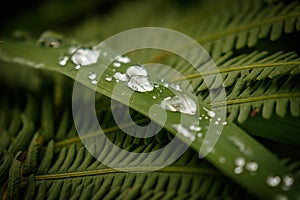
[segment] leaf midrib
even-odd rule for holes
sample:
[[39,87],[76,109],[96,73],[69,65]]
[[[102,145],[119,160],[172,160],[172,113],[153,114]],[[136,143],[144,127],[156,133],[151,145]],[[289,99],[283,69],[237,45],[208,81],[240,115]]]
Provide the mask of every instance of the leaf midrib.
[[[51,174],[39,175],[35,176],[35,180],[39,181],[44,180],[53,180],[60,179],[73,178],[89,176],[105,174],[119,173],[136,172],[149,172],[151,171],[169,173],[177,173],[199,175],[208,175],[219,176],[223,175],[220,172],[213,170],[209,168],[205,168],[185,167],[176,167],[172,166],[174,167],[166,167],[158,170],[154,170],[158,168],[150,167],[135,167],[117,168],[111,169],[113,168],[102,169],[92,170],[77,172],[59,173],[55,174]],[[28,177],[23,177],[23,180],[28,180]],[[127,172],[122,172],[125,171]]]

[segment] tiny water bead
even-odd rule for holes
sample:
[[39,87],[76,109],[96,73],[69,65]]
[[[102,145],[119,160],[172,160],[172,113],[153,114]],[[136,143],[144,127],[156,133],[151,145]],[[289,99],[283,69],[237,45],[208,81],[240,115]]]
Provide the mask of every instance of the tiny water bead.
[[206,109],[208,108],[203,107],[203,108],[207,113],[207,114],[209,117],[214,118],[216,114],[214,113],[216,112]]
[[281,178],[278,176],[271,176],[267,178],[266,183],[267,185],[271,187],[275,187],[279,185],[281,181]]
[[91,80],[93,80],[97,77],[96,73],[92,72],[89,72],[88,74],[88,78]]
[[128,81],[128,79],[127,75],[119,72],[118,72],[116,73],[115,73],[113,77],[117,80],[120,81],[124,81],[122,82]]
[[188,128],[190,128],[190,130],[195,131],[200,131],[202,128],[198,126],[192,125]]
[[176,131],[182,135],[187,138],[191,141],[194,141],[195,139],[195,135],[194,135],[190,132],[188,132],[190,131],[183,126],[184,125],[179,124],[175,124],[171,126],[176,129]]
[[67,56],[62,56],[60,57],[59,58],[59,65],[61,66],[65,66],[67,63],[69,59],[69,57]]
[[180,94],[173,97],[168,97],[163,100],[160,105],[162,109],[174,112],[180,112],[185,114],[194,115],[195,115],[197,108],[197,106],[194,100],[188,96],[184,94]]
[[131,61],[129,57],[125,56],[119,56],[115,59],[119,62],[124,63],[129,63]]
[[197,137],[202,138],[203,137],[203,133],[199,132],[198,134],[197,132]]
[[243,171],[243,167],[237,167],[234,169],[234,173],[237,174],[241,174]]
[[38,40],[38,44],[42,45],[40,46],[56,48],[60,47],[62,42],[63,36],[59,34],[52,31],[47,31],[43,33],[42,33]]
[[94,85],[97,85],[98,83],[98,81],[97,80],[93,80],[90,82]]
[[100,53],[100,51],[98,50],[93,50],[86,48],[78,48],[73,54],[71,58],[71,59],[74,64],[83,66],[90,65],[96,63],[99,57]]
[[153,90],[154,88],[153,84],[150,80],[149,77],[140,75],[136,75],[132,76],[127,85],[133,90],[139,92],[148,92]]
[[115,67],[120,67],[121,65],[122,64],[118,62],[114,62],[113,65]]
[[105,80],[109,82],[112,81],[112,77],[106,77]]
[[258,164],[255,162],[248,162],[246,165],[246,170],[251,171],[249,172],[254,172],[258,170]]
[[126,73],[129,77],[136,76],[147,76],[147,72],[145,68],[142,66],[135,65],[128,67],[126,71]]
[[245,164],[246,163],[245,158],[241,157],[239,157],[235,159],[235,165],[239,167],[243,167]]
[[293,185],[294,181],[294,179],[291,175],[287,175],[283,177],[283,182],[285,187],[289,187]]

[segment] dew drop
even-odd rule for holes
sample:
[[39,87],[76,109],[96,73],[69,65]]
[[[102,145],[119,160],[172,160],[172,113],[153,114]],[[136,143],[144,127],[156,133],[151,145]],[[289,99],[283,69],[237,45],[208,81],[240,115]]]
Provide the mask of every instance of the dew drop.
[[139,92],[148,92],[153,90],[154,88],[153,84],[147,76],[135,75],[133,76],[132,76],[127,85],[133,90]]
[[113,65],[115,67],[120,67],[121,65],[122,64],[118,62],[114,62]]
[[258,168],[258,164],[255,162],[248,162],[246,165],[246,170],[251,171],[249,172],[253,172],[257,171]]
[[219,117],[218,116],[217,121],[221,121],[221,118]]
[[59,59],[59,65],[61,66],[65,66],[67,63],[69,59],[69,57],[67,56],[61,56]]
[[215,121],[214,124],[217,125],[219,124],[219,121]]
[[122,82],[127,81],[128,81],[128,79],[127,75],[119,72],[118,72],[116,73],[115,73],[113,77],[118,81],[124,81]]
[[227,122],[225,121],[221,124],[223,125],[227,125]]
[[191,133],[190,134],[189,130],[184,127],[180,124],[175,124],[171,126],[176,129],[177,132],[181,134],[185,137],[189,139],[190,141],[194,141],[195,140],[195,136]]
[[156,96],[152,96],[153,99],[157,99],[157,97]]
[[79,70],[81,67],[81,65],[77,65],[76,64],[75,69]]
[[212,118],[216,116],[214,115],[216,115],[214,111],[208,110],[208,109],[204,107],[203,109],[206,111],[207,111],[207,115]]
[[173,97],[168,97],[163,100],[160,105],[164,110],[166,110],[174,112],[180,112],[185,114],[194,115],[195,115],[197,108],[197,106],[194,100],[188,96],[184,94],[180,94]]
[[235,165],[239,167],[243,167],[246,163],[245,159],[243,157],[239,157],[235,159]]
[[243,172],[243,168],[241,167],[237,167],[234,169],[234,173],[237,174],[241,174]]
[[98,81],[97,80],[93,80],[90,82],[94,85],[97,85],[98,83]]
[[38,43],[43,46],[45,47],[49,47],[56,48],[60,47],[60,46],[62,42],[63,37],[60,35],[54,32],[50,31],[44,31],[46,32],[42,33],[38,40]]
[[167,83],[163,83],[163,86],[167,88],[169,87],[169,84]]
[[203,135],[200,131],[198,134],[197,132],[197,137],[202,138],[203,136]]
[[109,82],[112,81],[112,77],[106,77],[105,80]]
[[97,76],[96,73],[92,72],[90,72],[88,73],[88,77],[90,80],[94,80],[96,77]]
[[275,187],[279,185],[281,181],[280,177],[278,176],[272,176],[268,177],[266,181],[267,185],[271,187]]
[[129,57],[125,56],[119,56],[115,59],[119,62],[124,63],[129,63],[131,61]]
[[292,186],[294,182],[294,179],[291,175],[287,175],[283,177],[283,180],[284,186],[288,187]]
[[79,65],[85,66],[88,65],[96,63],[100,54],[101,53],[97,50],[93,50],[85,48],[78,48],[73,54],[71,59],[74,64]]
[[202,128],[198,126],[192,125],[188,128],[190,128],[190,130],[195,131],[200,131]]
[[131,66],[127,68],[126,73],[129,77],[136,76],[147,76],[147,72],[145,68],[143,66],[133,65],[135,66]]

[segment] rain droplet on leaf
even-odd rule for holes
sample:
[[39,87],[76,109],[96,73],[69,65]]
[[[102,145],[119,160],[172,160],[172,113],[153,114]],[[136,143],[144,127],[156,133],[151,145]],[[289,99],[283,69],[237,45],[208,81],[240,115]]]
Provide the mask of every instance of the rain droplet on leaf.
[[136,76],[147,76],[147,72],[145,68],[142,66],[135,65],[128,67],[126,71],[126,73],[129,77]]
[[278,176],[271,176],[267,178],[266,183],[267,185],[271,187],[275,187],[279,185],[281,181],[280,177]]
[[61,56],[59,59],[59,65],[61,66],[65,66],[67,63],[69,59],[69,57],[67,56]]
[[97,76],[96,73],[92,72],[89,72],[88,77],[90,80],[94,80],[96,77]]
[[122,64],[118,62],[114,62],[113,65],[115,67],[120,67],[121,65]]
[[194,141],[195,139],[195,135],[193,135],[193,134],[189,132],[189,130],[185,128],[185,127],[180,124],[175,124],[171,126],[176,129],[176,131],[182,135],[187,138],[191,141]]
[[243,157],[239,157],[235,159],[235,165],[239,167],[243,167],[244,166],[246,162],[244,158]]
[[163,109],[174,112],[180,112],[185,114],[194,115],[195,115],[197,108],[197,106],[194,100],[188,96],[184,94],[180,94],[171,98],[171,97],[166,98],[162,101],[160,105]]
[[130,58],[126,56],[119,56],[115,59],[119,62],[124,63],[129,63],[130,62]]
[[249,172],[253,172],[257,171],[258,168],[258,164],[255,162],[248,162],[246,165],[246,170],[251,171]]
[[112,81],[112,77],[106,77],[105,80],[109,82]]
[[148,92],[153,90],[154,88],[153,84],[147,76],[133,75],[127,84],[129,88],[130,87],[133,90],[139,92]]
[[115,73],[113,77],[117,80],[121,81],[125,82],[123,81],[128,81],[128,79],[127,75],[119,72],[118,72],[116,73]]
[[76,50],[74,54],[73,54],[71,59],[74,64],[83,66],[90,65],[96,63],[100,54],[101,53],[97,50],[93,50],[85,48],[80,48]]

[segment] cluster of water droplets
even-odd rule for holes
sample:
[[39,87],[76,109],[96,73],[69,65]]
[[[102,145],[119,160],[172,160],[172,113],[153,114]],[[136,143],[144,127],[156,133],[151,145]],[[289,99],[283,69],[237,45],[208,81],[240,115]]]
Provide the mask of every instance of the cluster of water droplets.
[[236,174],[240,174],[244,172],[245,169],[247,171],[250,172],[253,176],[259,168],[259,166],[256,162],[252,161],[246,161],[246,159],[242,157],[237,157],[234,162],[234,163],[236,167],[234,169],[234,173]]
[[285,175],[281,177],[282,176],[276,175],[275,176],[271,176],[267,177],[266,182],[266,184],[270,187],[276,187],[281,185],[283,190],[287,192],[294,183],[294,181],[295,181],[293,176],[291,175]]

